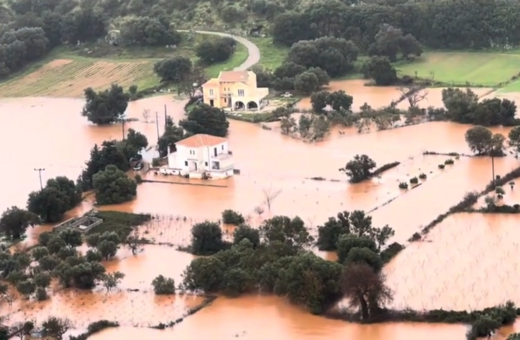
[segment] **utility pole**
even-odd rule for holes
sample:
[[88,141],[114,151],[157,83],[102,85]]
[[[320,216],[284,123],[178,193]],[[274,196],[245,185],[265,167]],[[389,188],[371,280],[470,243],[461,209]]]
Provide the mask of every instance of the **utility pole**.
[[164,108],[164,112],[165,124],[165,128],[166,130],[167,122],[167,108],[165,103]]
[[159,132],[159,126],[158,117],[158,113],[156,110],[156,120],[157,136],[157,140],[158,142],[160,137]]
[[495,176],[494,161],[494,157],[493,150],[491,154],[492,166],[492,177],[493,189],[496,189],[496,181]]
[[34,171],[38,171],[39,173],[39,178],[41,190],[43,190],[42,177],[41,172],[46,170],[44,169],[46,168],[35,168]]
[[122,121],[122,140],[125,140],[125,118],[122,118],[121,123]]

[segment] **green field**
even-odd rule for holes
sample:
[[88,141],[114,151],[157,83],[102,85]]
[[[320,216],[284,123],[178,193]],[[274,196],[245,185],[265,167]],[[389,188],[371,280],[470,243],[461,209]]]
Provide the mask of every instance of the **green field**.
[[268,69],[273,70],[280,66],[286,58],[289,48],[281,46],[274,45],[271,37],[262,38],[248,37],[247,39],[254,43],[258,47],[261,55],[260,62],[257,64]]
[[512,53],[472,52],[428,52],[414,62],[403,64],[397,64],[399,75],[408,75],[414,77],[425,78],[444,83],[456,85],[466,85],[466,82],[473,86],[487,86],[492,87],[499,86],[503,83],[508,81],[514,76],[520,73],[520,54]]
[[[62,47],[54,49],[46,58],[30,65],[0,83],[0,97],[33,97],[38,96],[61,97],[82,97],[84,88],[91,87],[96,90],[101,90],[107,88],[113,83],[117,83],[125,88],[137,84],[139,91],[154,88],[160,84],[160,80],[153,71],[153,66],[157,61],[174,56],[184,56],[190,58],[195,64],[198,60],[192,48],[198,42],[213,37],[206,35],[197,35],[195,41],[182,43],[176,49],[158,48],[134,48],[112,47],[106,44],[96,45],[83,45],[79,48],[72,48]],[[230,59],[225,62],[212,65],[206,68],[207,77],[216,77],[221,70],[231,70],[244,62],[248,55],[247,49],[241,44],[237,44],[235,52]]]

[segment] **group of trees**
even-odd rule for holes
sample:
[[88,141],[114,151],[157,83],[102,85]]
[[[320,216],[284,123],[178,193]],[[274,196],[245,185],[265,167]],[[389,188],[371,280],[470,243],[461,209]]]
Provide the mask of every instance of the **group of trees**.
[[84,90],[86,101],[82,111],[82,116],[87,117],[87,120],[97,125],[103,125],[121,121],[126,110],[130,99],[129,93],[126,93],[122,87],[116,84],[112,84],[110,88],[108,89],[97,92],[90,88]]
[[161,82],[168,82],[177,85],[178,94],[187,94],[191,98],[195,97],[197,91],[206,80],[204,69],[198,65],[193,65],[190,59],[182,56],[175,56],[175,57],[158,61],[154,65],[154,72],[161,78]]
[[275,71],[268,70],[260,66],[254,66],[252,69],[257,76],[257,85],[260,87],[266,87],[273,88],[278,91],[288,91],[295,90],[303,94],[308,95],[324,86],[329,84],[330,78],[327,72],[318,67],[312,67],[308,68],[290,61],[285,61],[285,62],[274,70]]
[[[469,8],[464,2],[439,2],[421,1],[417,2],[389,1],[383,3],[350,5],[350,1],[330,1],[311,4],[297,12],[283,13],[275,18],[271,31],[275,42],[289,46],[302,40],[310,40],[325,36],[341,37],[353,41],[361,51],[371,51],[373,46],[380,51],[389,52],[377,44],[382,23],[402,31],[405,38],[409,33],[423,44],[431,48],[467,48],[480,49],[485,48],[515,46],[520,43],[520,31],[514,24],[514,15],[520,8],[520,4],[507,1],[494,0],[492,1],[477,1]],[[415,51],[416,47],[410,38],[400,39],[401,52]],[[389,38],[394,40],[396,32],[389,32]],[[484,21],[486,25],[477,25]]]
[[476,126],[466,131],[465,138],[468,145],[472,152],[479,156],[490,156],[499,157],[505,155],[505,150],[507,146],[511,147],[517,156],[520,152],[520,126],[515,127],[509,132],[507,140],[502,134],[493,132],[485,127],[481,126]]
[[314,112],[319,114],[323,113],[327,105],[330,105],[331,108],[336,111],[341,111],[350,112],[353,101],[353,97],[346,94],[343,90],[333,91],[335,92],[322,91],[314,93],[311,97],[311,101],[312,107]]
[[161,15],[156,17],[142,16],[132,17],[124,19],[119,28],[120,30],[120,43],[129,46],[173,46],[179,44],[182,40],[181,34],[176,31],[168,18]]
[[182,285],[186,290],[210,292],[222,292],[232,296],[255,291],[266,292],[288,297],[293,303],[304,305],[314,313],[323,313],[326,308],[343,296],[351,300],[353,306],[359,307],[364,320],[369,320],[392,296],[381,273],[382,266],[381,251],[394,232],[388,225],[380,229],[372,227],[371,217],[366,215],[361,211],[339,213],[338,219],[333,217],[323,226],[319,227],[319,235],[318,244],[321,248],[338,251],[339,259],[337,263],[321,259],[307,250],[314,244],[314,239],[308,232],[304,222],[298,217],[276,216],[267,220],[257,229],[241,223],[234,231],[232,244],[224,242],[219,224],[207,221],[193,226],[191,251],[195,254],[208,256],[194,259],[185,271]]
[[34,4],[30,1],[13,1],[9,4],[15,15],[8,23],[0,26],[0,78],[18,70],[29,62],[39,59],[46,55],[52,48],[61,44],[75,44],[79,41],[84,42],[94,40],[104,36],[106,32],[106,17],[99,11],[87,6],[72,12],[77,4],[56,1],[43,4]]
[[223,62],[230,58],[234,52],[236,45],[236,40],[232,38],[228,37],[217,37],[210,40],[206,40],[201,42],[196,46],[195,51],[197,56],[204,64],[209,65],[216,63]]

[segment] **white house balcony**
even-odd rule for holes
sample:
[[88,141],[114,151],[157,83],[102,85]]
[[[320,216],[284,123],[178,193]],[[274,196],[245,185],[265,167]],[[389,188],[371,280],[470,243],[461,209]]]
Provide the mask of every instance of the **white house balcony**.
[[210,157],[213,159],[211,160],[216,160],[220,161],[225,160],[231,158],[232,158],[232,152],[228,151],[230,152],[225,152],[221,153],[216,156]]

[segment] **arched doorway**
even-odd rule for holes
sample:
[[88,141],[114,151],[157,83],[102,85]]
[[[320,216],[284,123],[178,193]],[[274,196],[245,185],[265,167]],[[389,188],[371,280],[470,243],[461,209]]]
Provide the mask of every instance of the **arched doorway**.
[[243,110],[245,107],[244,103],[241,101],[236,101],[234,107],[235,110]]
[[258,108],[258,104],[256,102],[252,101],[250,101],[249,103],[248,101],[247,108],[249,110],[257,110]]

